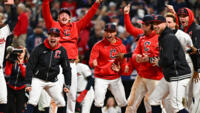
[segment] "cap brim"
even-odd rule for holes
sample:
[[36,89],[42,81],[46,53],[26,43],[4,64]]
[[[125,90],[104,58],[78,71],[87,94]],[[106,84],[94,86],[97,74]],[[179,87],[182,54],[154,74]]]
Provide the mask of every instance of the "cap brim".
[[103,31],[110,32],[116,32],[116,30],[106,29]]
[[52,35],[54,35],[60,37],[60,34],[57,33],[53,33],[51,32],[47,34]]
[[67,13],[70,17],[71,15],[71,13],[69,11],[65,10],[61,11],[60,10],[59,14],[63,13]]
[[167,21],[155,20],[154,20],[152,21],[153,25],[155,23],[163,23]]

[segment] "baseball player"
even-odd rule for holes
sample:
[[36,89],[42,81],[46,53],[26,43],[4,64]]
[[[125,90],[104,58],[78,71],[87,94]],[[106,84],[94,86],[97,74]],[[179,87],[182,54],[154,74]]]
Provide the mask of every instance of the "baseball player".
[[[199,91],[200,84],[199,80],[200,64],[200,33],[200,27],[199,25],[195,23],[193,11],[187,8],[181,8],[183,9],[179,9],[178,14],[177,14],[179,18],[180,22],[180,23],[183,27],[185,32],[189,34],[191,38],[194,45],[194,46],[191,47],[191,51],[190,55],[193,62],[194,69],[193,80],[193,89],[194,105],[192,105],[192,113],[196,113],[200,112],[199,101],[200,103],[200,89]],[[197,88],[199,89],[196,89]]]
[[[176,17],[173,13],[168,13],[164,16],[166,17],[167,26],[173,30],[175,34],[175,35],[180,42],[184,50],[186,58],[186,60],[189,65],[192,72],[193,74],[193,64],[188,52],[190,52],[190,48],[188,47],[193,47],[193,44],[191,39],[189,35],[181,30],[177,28],[179,27],[177,22]],[[165,108],[166,110],[167,108],[167,113],[171,113],[174,112],[169,110],[173,110],[167,105],[172,105],[168,102],[170,101],[169,99],[171,98],[167,98],[166,100],[165,98],[165,102],[167,102]],[[191,98],[190,92],[187,91],[186,94],[187,97],[188,95],[189,101],[186,96],[185,98],[186,98],[188,102],[187,101],[188,108],[190,108],[192,97]],[[188,85],[184,87],[186,87],[189,85],[187,84],[185,85]],[[169,4],[168,7],[170,7]],[[188,79],[190,79],[189,77]]]
[[159,55],[158,42],[158,36],[153,30],[153,25],[150,23],[153,21],[153,17],[150,15],[145,15],[143,19],[142,29],[136,28],[131,24],[129,16],[130,8],[130,4],[124,8],[124,12],[125,16],[124,22],[128,32],[136,37],[138,35],[142,33],[144,34],[139,40],[136,48],[133,53],[133,60],[134,60],[138,63],[139,63],[139,74],[134,82],[130,95],[128,99],[128,105],[126,111],[126,113],[136,113],[139,106],[143,98],[144,98],[145,108],[147,113],[151,113],[151,107],[149,103],[148,102],[148,97],[162,78],[163,76],[162,71],[159,67],[151,65],[151,60],[158,56]]
[[42,8],[44,20],[45,20],[46,26],[49,30],[50,27],[55,27],[61,30],[60,35],[61,37],[60,42],[65,49],[66,49],[68,53],[68,57],[72,71],[72,83],[71,87],[70,92],[71,93],[67,94],[68,98],[67,107],[67,113],[74,113],[75,111],[76,98],[77,88],[77,72],[75,64],[75,60],[78,59],[78,49],[77,45],[78,41],[78,35],[81,30],[87,27],[87,25],[95,14],[100,4],[103,0],[96,0],[96,1],[85,16],[80,20],[76,22],[70,22],[71,18],[71,14],[69,10],[65,8],[62,8],[59,13],[58,17],[58,21],[54,21],[50,13],[49,2],[51,0],[43,0]]
[[164,75],[163,79],[161,80],[154,90],[149,98],[149,102],[151,105],[152,109],[152,113],[161,113],[162,111],[161,106],[160,108],[161,102],[161,101],[165,96],[169,96],[169,98],[173,113],[188,113],[188,112],[184,107],[182,103],[182,100],[185,95],[185,91],[186,87],[185,87],[188,83],[191,76],[191,71],[189,66],[186,60],[184,51],[179,41],[174,34],[174,32],[169,28],[167,26],[165,17],[164,17],[160,15],[155,15],[154,18],[153,22],[154,26],[154,29],[159,36],[159,58],[156,58],[151,62],[155,65],[153,66],[157,66],[161,67]]
[[1,52],[0,57],[0,89],[1,87],[0,96],[0,113],[4,113],[5,111],[5,107],[7,103],[7,89],[5,80],[3,72],[3,63],[4,59],[5,47],[6,43],[5,43],[7,38],[10,34],[10,30],[7,24],[6,27],[3,22],[4,17],[2,13],[0,13],[0,54]]
[[77,89],[77,102],[81,104],[81,112],[79,113],[90,113],[90,111],[94,98],[94,91],[92,85],[94,82],[93,78],[92,77],[92,73],[90,69],[87,65],[82,63],[78,63],[79,61],[80,60],[76,60],[77,74],[77,80],[78,84]]
[[123,107],[127,105],[127,103],[124,90],[120,76],[120,73],[125,71],[121,70],[126,66],[126,61],[122,61],[115,58],[116,53],[123,53],[127,52],[125,47],[122,43],[120,39],[116,37],[116,26],[113,24],[106,24],[104,31],[104,39],[95,44],[93,48],[92,49],[90,57],[89,64],[93,69],[94,67],[95,83],[95,103],[96,109],[95,113],[101,113],[101,107],[103,107],[104,103],[105,95],[108,88],[114,96],[118,105],[121,107]]
[[45,89],[50,96],[54,99],[57,105],[61,109],[58,108],[58,112],[61,113],[67,112],[61,108],[65,106],[65,102],[61,88],[58,81],[57,80],[57,74],[58,76],[60,70],[59,65],[61,65],[63,69],[64,79],[65,77],[65,83],[63,87],[64,88],[64,92],[68,93],[71,83],[71,70],[66,51],[61,45],[59,42],[60,36],[60,30],[56,28],[50,28],[48,34],[49,32],[49,34],[48,38],[44,41],[44,43],[36,47],[32,52],[29,60],[27,64],[26,73],[26,90],[30,92],[29,100],[28,101],[27,108],[24,113],[32,113],[33,111],[34,105],[35,107],[38,103],[42,90]]

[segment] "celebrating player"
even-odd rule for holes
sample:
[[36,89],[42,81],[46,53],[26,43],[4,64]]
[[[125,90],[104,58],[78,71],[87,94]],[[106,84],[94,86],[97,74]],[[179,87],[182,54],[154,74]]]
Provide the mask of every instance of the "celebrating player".
[[162,68],[164,76],[163,78],[152,93],[150,97],[149,96],[149,101],[152,107],[152,113],[162,113],[161,106],[160,108],[161,101],[165,96],[169,96],[171,107],[172,105],[172,111],[175,113],[188,113],[188,112],[184,107],[182,103],[182,100],[185,95],[185,92],[186,86],[191,76],[191,71],[189,66],[186,60],[184,51],[179,41],[174,34],[172,30],[167,27],[166,21],[165,17],[164,17],[160,15],[155,15],[154,18],[153,22],[154,26],[154,29],[159,36],[159,58],[157,58],[153,60],[153,64]]
[[[71,83],[71,70],[66,51],[61,45],[59,42],[60,37],[60,33],[59,29],[55,28],[50,28],[48,34],[49,32],[49,35],[47,39],[46,39],[44,43],[36,47],[31,54],[30,58],[27,65],[26,74],[26,83],[27,85],[26,90],[30,92],[30,96],[28,102],[27,108],[24,113],[32,113],[33,111],[34,105],[35,107],[38,103],[42,90],[45,89],[48,93],[55,101],[58,107],[64,107],[65,105],[65,101],[62,92],[63,91],[58,88],[61,88],[58,81],[57,80],[57,75],[59,74],[60,68],[59,70],[59,65],[63,66],[62,67],[65,80],[64,88],[64,92],[68,93]],[[64,110],[62,113],[65,112]]]
[[94,91],[92,86],[94,82],[94,79],[92,77],[92,73],[88,65],[81,63],[79,63],[79,60],[76,60],[77,74],[78,77],[76,78],[78,79],[77,96],[78,96],[77,99],[78,104],[81,104],[81,113],[90,113],[90,111],[94,98]]
[[47,28],[54,27],[58,28],[61,31],[60,34],[61,37],[60,42],[65,49],[67,50],[68,54],[68,58],[70,61],[70,65],[72,69],[72,83],[71,87],[70,92],[68,95],[67,113],[74,113],[75,111],[76,96],[77,88],[77,73],[76,66],[74,61],[77,59],[78,59],[78,49],[77,45],[78,41],[78,35],[81,30],[87,27],[87,25],[95,14],[100,4],[103,0],[96,0],[96,1],[85,16],[80,20],[76,22],[70,22],[71,18],[71,14],[69,10],[64,8],[61,9],[58,16],[58,21],[54,21],[50,13],[49,2],[51,0],[43,0],[43,15],[46,25]]
[[106,24],[104,32],[104,39],[95,44],[91,52],[89,63],[92,68],[95,68],[94,72],[95,78],[95,103],[96,109],[95,113],[101,113],[101,107],[103,107],[104,103],[105,95],[108,88],[111,91],[114,96],[116,100],[118,105],[122,107],[126,106],[127,103],[124,90],[120,76],[120,72],[123,72],[122,68],[125,67],[126,63],[125,61],[121,62],[123,61],[116,59],[115,55],[118,53],[123,53],[127,52],[125,47],[122,43],[120,39],[116,37],[116,26],[113,24]]
[[142,29],[136,28],[132,25],[129,18],[130,6],[131,5],[129,5],[124,8],[125,18],[125,25],[127,29],[128,27],[127,31],[136,37],[138,35],[144,33],[144,34],[139,40],[136,48],[133,54],[133,60],[134,60],[138,63],[139,63],[140,70],[139,68],[139,74],[136,79],[132,87],[132,88],[128,101],[128,105],[126,111],[126,113],[136,113],[139,106],[141,102],[145,95],[144,103],[145,103],[146,112],[149,113],[151,112],[151,107],[148,102],[148,97],[152,92],[160,80],[163,76],[162,72],[160,68],[156,66],[156,67],[152,65],[151,60],[152,60],[159,55],[158,44],[158,36],[153,30],[153,25],[151,24],[154,18],[150,15],[144,15],[143,20]]

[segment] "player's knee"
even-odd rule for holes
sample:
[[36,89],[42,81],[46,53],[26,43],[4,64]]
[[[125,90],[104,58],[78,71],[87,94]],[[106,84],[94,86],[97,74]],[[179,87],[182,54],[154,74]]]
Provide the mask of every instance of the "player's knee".
[[118,106],[123,107],[127,106],[127,101],[125,101],[123,102],[118,104]]
[[104,103],[105,102],[95,101],[94,105],[97,107],[103,107]]
[[30,100],[29,99],[28,104],[30,104],[34,106],[36,106],[38,103],[38,101],[34,100]]

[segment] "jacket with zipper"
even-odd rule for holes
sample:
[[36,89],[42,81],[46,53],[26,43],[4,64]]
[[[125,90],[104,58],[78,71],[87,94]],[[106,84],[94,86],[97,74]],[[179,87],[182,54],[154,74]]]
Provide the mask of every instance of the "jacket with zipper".
[[190,68],[186,60],[184,51],[180,43],[174,34],[172,30],[166,27],[162,33],[160,34],[159,39],[159,55],[160,59],[158,63],[161,68],[162,68],[165,79],[170,82],[171,81],[175,81],[182,80],[188,78],[192,77],[191,76],[190,74],[191,72]]
[[59,65],[61,65],[63,70],[63,72],[65,79],[65,84],[69,86],[71,85],[71,70],[70,65],[68,59],[66,50],[60,45],[59,43],[57,47],[53,48],[50,47],[48,43],[48,42],[47,38],[44,43],[38,46],[32,51],[31,55],[27,64],[26,75],[26,84],[29,85],[31,84],[32,78],[33,77],[41,79],[48,82],[53,82],[57,81],[57,75],[59,74],[60,70]]

